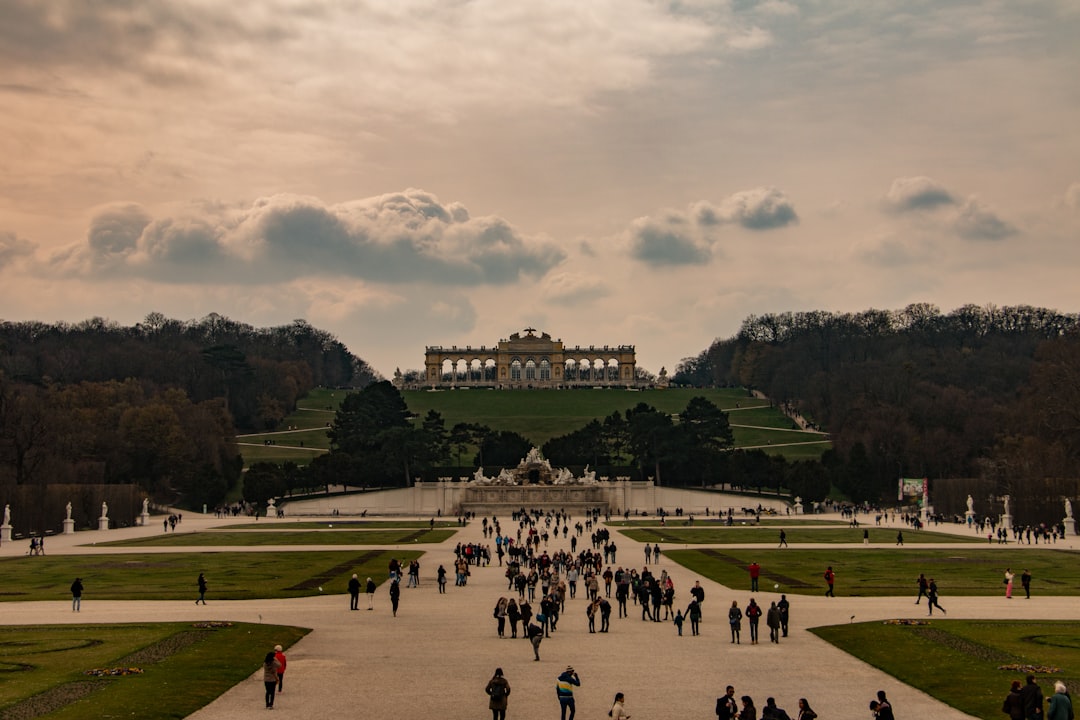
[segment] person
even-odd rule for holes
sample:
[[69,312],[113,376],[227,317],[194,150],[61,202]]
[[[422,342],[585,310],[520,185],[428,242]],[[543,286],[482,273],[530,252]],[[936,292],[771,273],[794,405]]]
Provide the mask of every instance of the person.
[[1021,693],[1021,683],[1017,680],[1012,681],[1009,693],[1003,703],[1002,712],[1009,715],[1010,720],[1025,720],[1024,709],[1024,702]]
[[73,600],[73,604],[72,606],[73,612],[81,612],[81,598],[84,587],[81,578],[76,577],[70,588]]
[[779,530],[779,547],[789,547],[786,539],[786,533],[784,529]]
[[263,679],[265,691],[265,708],[272,709],[274,705],[275,695],[278,680],[277,676],[277,672],[279,664],[276,659],[274,651],[269,651],[264,658],[263,673]]
[[777,604],[777,608],[779,612],[779,616],[782,634],[783,637],[788,637],[788,632],[789,616],[790,604],[786,597],[786,595],[782,594],[781,599]]
[[279,644],[274,646],[275,660],[278,662],[279,666],[276,671],[277,677],[277,692],[279,693],[283,692],[283,677],[286,670],[287,659],[283,651],[283,647]]
[[365,590],[368,597],[368,610],[373,610],[373,605],[376,588],[376,585],[371,577],[367,577]]
[[918,592],[917,599],[915,604],[920,604],[922,597],[927,596],[929,587],[929,583],[924,574],[921,572],[917,580]]
[[759,621],[762,614],[762,610],[757,604],[755,599],[751,598],[744,612],[745,617],[747,618],[750,631],[751,644],[758,644],[758,631]]
[[609,601],[605,598],[600,598],[599,603],[599,608],[601,619],[601,628],[599,632],[605,633],[609,632],[610,622],[610,617],[612,609]]
[[1010,568],[1007,568],[1004,575],[1004,583],[1006,586],[1006,598],[1011,600],[1013,588],[1013,582],[1015,575]]
[[868,546],[869,542],[869,530],[864,528],[863,533],[863,544]]
[[489,708],[492,712],[492,716],[493,720],[505,720],[508,703],[508,697],[511,691],[510,685],[504,676],[502,668],[499,667],[494,670],[494,675],[488,683],[485,689],[485,693],[489,696]]
[[751,583],[751,592],[758,592],[759,578],[761,567],[755,560],[748,567]]
[[651,564],[652,558],[652,547],[646,542],[644,549],[645,560],[646,564]]
[[511,633],[511,638],[517,638],[518,624],[521,618],[521,615],[515,599],[511,597],[508,601],[507,608],[507,619],[509,620]]
[[624,706],[625,698],[624,693],[620,692],[615,694],[613,704],[608,714],[612,720],[629,720],[630,714],[626,712]]
[[796,720],[816,720],[818,716],[815,711],[812,710],[806,698],[800,698],[798,702],[799,711]]
[[493,612],[493,616],[497,621],[497,633],[499,638],[503,638],[505,634],[505,630],[508,607],[508,599],[505,597],[500,597],[497,602]]
[[701,586],[699,581],[695,581],[694,587],[690,589],[690,594],[696,599],[699,604],[703,604],[705,598],[705,594],[704,590]]
[[358,578],[357,574],[353,574],[348,584],[348,590],[350,597],[350,610],[354,611],[358,610],[359,596],[361,588],[361,584]]
[[902,531],[898,530],[896,540],[896,546],[903,546],[904,544],[903,535]]
[[876,695],[877,699],[876,703],[877,707],[875,711],[878,720],[895,720],[892,705],[888,700],[884,690],[879,690]]
[[588,605],[586,611],[588,622],[589,633],[595,633],[595,618],[599,608],[599,600],[593,600]]
[[771,604],[766,616],[766,623],[769,628],[770,634],[770,642],[779,644],[779,629],[780,627],[779,612],[777,604],[774,600]]
[[761,720],[791,720],[789,716],[784,709],[778,707],[774,698],[770,697],[766,699],[766,704],[762,711]]
[[742,704],[742,708],[737,717],[740,720],[757,720],[757,713],[752,698],[749,696],[742,696],[740,699]]
[[1074,716],[1071,701],[1064,683],[1060,681],[1055,681],[1055,694],[1049,698],[1049,706],[1046,713],[1046,720],[1072,720]]
[[699,627],[702,616],[700,603],[695,596],[691,601],[688,606],[685,617],[689,618],[691,624],[692,636],[699,636]]
[[743,615],[742,611],[738,607],[737,601],[733,601],[729,613],[729,623],[731,631],[731,644],[740,644],[741,626],[741,622]]
[[393,617],[395,617],[398,609],[400,597],[400,587],[398,578],[396,576],[390,584],[389,592],[392,608]]
[[440,564],[437,571],[437,578],[438,590],[440,594],[446,594],[447,572],[444,566]]
[[[561,720],[574,720],[576,710],[573,692],[573,686],[580,686],[580,679],[572,666],[567,666],[566,670],[558,676],[556,688],[558,698],[560,705]],[[569,717],[567,717],[567,711],[569,711]]]
[[933,608],[936,607],[944,614],[946,613],[945,609],[938,603],[938,588],[934,579],[932,577],[929,581],[928,602],[929,610],[928,614],[932,615]]
[[653,550],[653,558],[654,558],[653,562],[657,564],[661,564],[660,563],[661,550],[658,543],[654,543]]
[[1028,569],[1025,568],[1021,576],[1021,583],[1023,588],[1025,592],[1025,599],[1030,599],[1030,585],[1032,577]]
[[201,602],[204,606],[206,603],[205,598],[205,594],[207,590],[207,584],[204,573],[200,572],[197,581],[198,593],[198,597],[195,603],[197,605]]
[[1024,712],[1024,716],[1026,720],[1041,720],[1042,716],[1043,700],[1043,693],[1040,686],[1036,683],[1034,674],[1028,674],[1026,677],[1026,683],[1021,689],[1019,693],[1022,701]]
[[831,566],[828,566],[823,576],[827,584],[827,590],[824,596],[831,597],[835,597],[834,590],[835,574]]
[[524,634],[531,644],[534,652],[534,661],[540,661],[538,650],[544,636],[544,632],[542,627],[536,623],[529,622],[525,633]]
[[735,720],[738,716],[738,707],[734,695],[734,686],[726,686],[725,695],[717,699],[715,711],[718,720]]

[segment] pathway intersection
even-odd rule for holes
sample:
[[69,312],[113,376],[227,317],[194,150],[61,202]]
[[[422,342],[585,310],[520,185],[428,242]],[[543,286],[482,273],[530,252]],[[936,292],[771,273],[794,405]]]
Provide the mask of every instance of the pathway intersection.
[[[639,719],[712,719],[715,700],[728,684],[753,697],[759,709],[770,695],[793,715],[798,698],[805,696],[823,719],[866,720],[869,702],[880,688],[887,692],[901,719],[957,720],[969,717],[840,651],[806,631],[807,627],[923,615],[913,607],[914,589],[896,597],[859,598],[837,597],[791,595],[791,633],[778,644],[730,646],[725,611],[734,599],[743,607],[751,595],[746,588],[729,589],[700,577],[664,557],[651,571],[667,570],[676,585],[676,607],[685,608],[693,582],[700,579],[706,592],[700,637],[678,636],[672,623],[642,622],[632,602],[628,619],[612,617],[610,634],[588,634],[583,591],[567,604],[556,631],[540,645],[541,662],[534,662],[528,641],[497,637],[492,609],[499,596],[508,595],[503,568],[474,568],[466,588],[449,584],[445,595],[437,594],[435,571],[441,563],[451,571],[457,542],[482,542],[480,522],[475,522],[440,544],[406,546],[422,550],[420,588],[403,588],[398,618],[391,617],[385,577],[380,578],[375,612],[350,612],[345,588],[326,588],[326,595],[302,599],[219,601],[197,606],[187,601],[96,601],[88,594],[78,617],[70,613],[70,601],[2,602],[4,624],[48,624],[220,620],[300,625],[314,630],[289,650],[285,691],[277,700],[275,718],[429,717],[451,720],[489,717],[483,690],[495,667],[502,667],[511,687],[508,716],[512,720],[553,720],[560,712],[554,689],[556,678],[568,664],[576,669],[583,683],[576,693],[579,718],[604,718],[615,692],[625,692],[627,711]],[[105,548],[90,543],[160,533],[156,525],[48,538],[47,553],[88,555],[131,552],[284,552],[351,549],[342,545],[312,546]],[[1035,596],[1028,602],[1008,602],[1002,597],[948,597],[949,619],[1080,619],[1077,598]],[[192,720],[229,720],[262,712],[261,657],[252,657],[252,676],[194,715]],[[612,529],[622,567],[644,566],[643,546]],[[235,522],[185,512],[181,532],[200,532]],[[899,553],[938,548],[956,550],[957,544],[922,544],[896,548],[878,544]],[[297,519],[263,520],[258,526],[286,531]],[[21,542],[0,547],[1,556],[26,554]],[[754,596],[766,607],[780,595],[762,591]],[[1056,544],[1057,549],[1080,549],[1077,537]],[[962,526],[940,526],[931,530],[969,534]],[[792,545],[796,547],[865,548],[861,545]],[[548,550],[569,549],[569,540],[550,543]],[[773,545],[718,545],[730,549]],[[505,531],[512,525],[510,518],[499,518]],[[199,563],[192,559],[192,578]]]

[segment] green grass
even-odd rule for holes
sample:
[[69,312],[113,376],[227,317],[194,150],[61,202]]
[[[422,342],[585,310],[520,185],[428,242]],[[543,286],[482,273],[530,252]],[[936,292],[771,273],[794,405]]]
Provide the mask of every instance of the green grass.
[[135,539],[102,543],[97,545],[132,547],[191,547],[280,545],[287,546],[320,545],[396,545],[408,543],[439,543],[454,535],[457,530],[445,529],[428,530],[424,528],[418,530],[396,529],[349,530],[297,530],[282,528],[262,528],[261,532],[247,531],[224,532],[215,530],[195,533],[171,533]]
[[[33,696],[55,698],[60,708],[46,716],[52,720],[81,720],[85,718],[183,718],[203,707],[260,668],[264,654],[277,643],[288,649],[309,631],[299,627],[239,624],[205,631],[184,623],[146,624],[0,627],[0,668],[5,680],[0,685],[0,716],[7,716],[11,706]],[[119,667],[122,663],[143,669],[143,674],[97,679],[83,674],[84,670]],[[93,694],[65,705],[61,703],[73,699],[70,683],[85,683],[95,688]],[[152,657],[131,654],[155,646],[166,649]]]
[[[265,531],[269,529],[293,530],[324,529],[372,529],[405,528],[416,529],[429,527],[430,522],[426,520],[405,520],[401,519],[383,520],[361,520],[343,519],[341,520],[311,521],[301,521],[271,524],[255,522],[244,524],[233,524],[215,527],[214,531],[228,530],[255,531]],[[461,528],[455,520],[437,520],[433,523],[435,528]]]
[[[698,544],[735,544],[758,543],[775,546],[779,543],[779,526],[747,527],[673,527],[669,525],[663,528],[658,527],[620,530],[623,534],[636,541],[653,543]],[[863,528],[832,527],[784,525],[788,543],[862,543]],[[918,533],[912,532],[905,535],[905,543],[971,543],[986,544],[978,538],[923,531]],[[884,528],[869,528],[871,542],[895,544],[896,531]]]
[[1060,680],[1075,690],[1080,680],[1080,627],[1075,622],[1033,621],[951,621],[933,621],[929,626],[906,626],[866,623],[816,628],[812,632],[854,656],[974,717],[1002,718],[1001,707],[1012,679],[1024,682],[1024,671],[997,669],[1010,664],[1044,665],[1059,668],[1062,672],[1049,675],[1037,674],[1046,698],[1053,694],[1053,681]]
[[824,594],[825,585],[822,575],[826,567],[831,565],[836,573],[835,593],[839,596],[890,596],[911,594],[912,599],[917,594],[916,579],[921,572],[937,580],[945,608],[951,595],[990,596],[1003,594],[1002,577],[1007,566],[1017,573],[1027,567],[1033,575],[1033,594],[1080,596],[1080,555],[1062,550],[1019,549],[985,545],[959,545],[949,550],[906,548],[813,550],[789,549],[729,549],[665,550],[666,557],[728,587],[742,589],[749,587],[748,565],[756,560],[762,567],[761,586],[770,589],[778,583],[780,592],[800,594]]
[[70,600],[69,588],[74,577],[81,577],[85,586],[83,605],[99,600],[171,600],[196,598],[196,574],[204,571],[209,585],[208,600],[306,597],[320,594],[319,585],[328,593],[345,593],[348,580],[352,573],[381,580],[386,577],[389,560],[394,556],[404,563],[423,554],[415,551],[356,550],[352,551],[290,552],[226,552],[49,556],[30,558],[24,556],[0,559],[0,573],[5,578],[0,601]]
[[286,462],[292,462],[300,466],[309,464],[318,455],[326,453],[328,449],[300,448],[293,448],[276,445],[241,445],[237,447],[244,460],[246,466],[259,462],[268,462],[278,464]]
[[[790,528],[801,526],[819,526],[848,527],[848,523],[844,521],[818,519],[803,515],[784,518],[771,518],[764,515],[758,523],[762,526],[770,526]],[[661,527],[660,521],[655,519],[629,520],[613,520],[605,523],[610,526],[623,527]],[[707,518],[695,516],[694,527],[712,528],[725,527],[725,520],[717,519],[714,515]],[[689,518],[669,517],[664,527],[675,528],[689,526]],[[755,521],[748,519],[736,519],[733,527],[753,526]]]

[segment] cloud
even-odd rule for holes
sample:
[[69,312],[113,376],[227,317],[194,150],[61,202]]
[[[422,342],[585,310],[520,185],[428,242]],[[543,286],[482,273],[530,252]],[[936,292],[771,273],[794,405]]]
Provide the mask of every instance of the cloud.
[[461,203],[441,203],[434,194],[412,188],[402,192],[328,205],[315,197],[280,195],[258,199],[251,207],[237,209],[203,204],[180,216],[153,219],[141,206],[129,204],[106,207],[92,218],[86,242],[58,250],[47,260],[46,268],[73,276],[91,276],[101,273],[149,278],[167,282],[263,284],[305,277],[337,275],[385,283],[430,282],[439,285],[508,284],[522,277],[541,277],[564,259],[564,252],[546,238],[526,237],[504,219],[492,216],[473,217]]
[[883,199],[884,206],[891,211],[900,213],[905,212],[932,209],[956,204],[956,199],[953,194],[937,181],[925,176],[898,178],[894,180],[889,190]]
[[990,209],[973,196],[967,199],[963,205],[959,208],[952,222],[957,233],[966,238],[974,240],[1000,240],[1015,235],[1018,231],[1014,226],[1000,218]]
[[798,217],[792,204],[784,193],[773,187],[761,187],[735,193],[715,205],[705,201],[694,202],[685,210],[666,210],[655,216],[646,216],[633,221],[625,234],[633,257],[645,263],[658,266],[675,265],[706,264],[713,256],[715,243],[722,226],[736,224],[750,230],[767,230],[798,222]]
[[1066,206],[1076,210],[1080,210],[1080,182],[1076,182],[1071,184],[1067,189],[1064,196],[1064,202]]
[[35,249],[35,244],[30,241],[20,238],[12,232],[6,231],[0,231],[0,269],[5,268],[12,263],[18,258],[32,255]]
[[551,302],[561,305],[570,306],[604,297],[610,294],[610,288],[601,280],[593,276],[569,272],[558,272],[550,275],[544,280],[541,290],[542,296]]

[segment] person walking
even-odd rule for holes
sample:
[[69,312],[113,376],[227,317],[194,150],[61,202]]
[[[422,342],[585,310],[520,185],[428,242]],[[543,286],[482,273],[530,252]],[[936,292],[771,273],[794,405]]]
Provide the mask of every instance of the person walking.
[[920,604],[921,599],[928,594],[929,583],[923,573],[920,573],[918,580],[917,578],[918,592],[917,599],[915,604]]
[[72,607],[73,612],[81,612],[81,599],[84,588],[81,578],[76,577],[70,588],[73,600]]
[[748,621],[750,632],[751,644],[758,644],[758,633],[759,621],[762,614],[762,610],[757,604],[755,599],[751,598],[744,613]]
[[701,606],[698,600],[693,598],[687,608],[686,615],[689,619],[691,624],[692,636],[699,636],[699,627],[702,615]]
[[274,651],[269,651],[264,658],[263,673],[263,680],[265,692],[265,708],[272,709],[274,705],[276,688],[278,680],[277,675],[279,664],[276,659]]
[[1013,590],[1013,582],[1015,575],[1010,568],[1007,568],[1004,574],[1004,579],[1003,581],[1006,586],[1006,593],[1005,595],[1006,599],[1011,599]]
[[609,711],[608,716],[614,720],[629,720],[631,716],[625,710],[624,704],[625,700],[624,693],[618,691],[615,695],[612,707]]
[[1068,694],[1067,688],[1064,683],[1060,681],[1055,681],[1055,694],[1049,698],[1049,705],[1046,712],[1046,720],[1072,720],[1074,715],[1070,698]]
[[786,595],[782,594],[781,599],[777,604],[782,634],[783,637],[788,637],[789,616],[790,604],[786,597]]
[[485,688],[485,692],[489,697],[489,708],[492,712],[492,720],[505,720],[508,703],[508,697],[511,691],[510,685],[504,676],[502,668],[500,667],[495,669],[493,676]]
[[932,615],[933,608],[936,607],[944,614],[946,613],[945,609],[938,603],[938,588],[934,579],[930,578],[928,586],[928,615]]
[[1028,569],[1025,568],[1021,576],[1021,584],[1025,592],[1025,599],[1030,599],[1030,586],[1032,577]]
[[[576,711],[573,690],[574,686],[580,687],[580,680],[578,675],[572,666],[567,666],[566,670],[558,676],[556,687],[557,695],[560,705],[560,716],[561,720],[574,720]],[[569,716],[566,715],[569,710]]]
[[898,530],[896,538],[896,546],[904,546],[903,532]]
[[377,586],[371,577],[367,577],[365,589],[368,599],[368,611],[373,610],[374,599]]
[[786,532],[784,529],[780,529],[779,534],[779,548],[788,547]]
[[737,601],[733,601],[729,613],[729,623],[731,631],[731,644],[740,644],[742,612],[738,606]]
[[398,609],[400,597],[400,586],[399,581],[395,576],[390,585],[389,592],[392,608],[393,617],[395,617]]
[[283,677],[286,670],[287,663],[287,659],[282,646],[279,644],[274,646],[275,660],[278,662],[279,666],[276,671],[277,677],[277,693],[283,692]]
[[361,584],[358,578],[357,574],[353,574],[348,584],[348,590],[350,597],[350,610],[358,610],[359,596],[361,588]]
[[771,604],[766,616],[766,623],[769,628],[770,634],[770,642],[779,644],[779,629],[780,627],[779,612],[777,604],[774,600]]
[[828,566],[823,576],[827,584],[827,589],[825,595],[827,597],[835,597],[834,590],[835,574],[831,566]]
[[207,590],[207,584],[204,573],[200,572],[197,581],[198,597],[194,604],[198,605],[201,602],[204,606],[206,603],[205,598],[205,594]]

